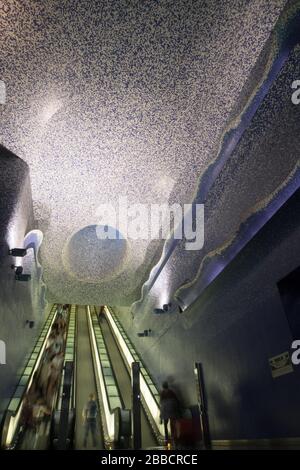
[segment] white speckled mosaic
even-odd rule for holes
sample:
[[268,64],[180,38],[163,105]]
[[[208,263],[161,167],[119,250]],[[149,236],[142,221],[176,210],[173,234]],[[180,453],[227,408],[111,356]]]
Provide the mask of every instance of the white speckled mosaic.
[[92,257],[81,249],[68,249],[68,241],[86,227],[97,223],[96,210],[100,203],[117,204],[119,195],[126,195],[130,203],[189,202],[197,186],[198,179],[216,155],[222,132],[242,88],[286,2],[281,0],[176,1],[62,1],[46,0],[42,2],[9,0],[0,2],[1,79],[5,84],[5,105],[1,105],[1,142],[30,165],[35,217],[44,235],[41,256],[49,301],[128,305],[139,298],[141,285],[147,278],[151,267],[161,254],[162,242],[142,240],[128,242],[120,251],[113,252],[105,247],[99,256]]

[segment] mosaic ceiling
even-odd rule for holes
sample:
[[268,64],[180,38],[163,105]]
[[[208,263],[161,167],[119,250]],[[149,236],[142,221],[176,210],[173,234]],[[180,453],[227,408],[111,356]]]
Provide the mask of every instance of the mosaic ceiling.
[[[44,239],[40,252],[49,301],[129,305],[140,297],[142,285],[148,278],[151,269],[160,258],[163,246],[162,240],[122,240],[117,243],[100,243],[91,230],[99,221],[98,207],[106,202],[117,208],[120,196],[127,197],[128,204],[188,203],[192,200],[202,175],[218,154],[220,140],[248,78],[255,65],[286,2],[282,0],[177,1],[11,1],[0,1],[1,80],[5,82],[7,93],[6,103],[1,109],[1,143],[27,162],[30,168],[36,226],[44,233]],[[191,267],[178,256],[184,279],[188,276]],[[231,186],[234,169],[218,187]],[[172,276],[171,272],[165,274],[160,288],[165,288]]]

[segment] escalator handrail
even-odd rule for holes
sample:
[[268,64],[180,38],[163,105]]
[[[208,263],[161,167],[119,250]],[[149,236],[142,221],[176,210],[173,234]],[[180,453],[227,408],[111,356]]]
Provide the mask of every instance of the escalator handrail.
[[[150,375],[144,365],[143,362],[138,354],[120,322],[110,307],[105,306],[106,316],[109,326],[118,346],[129,374],[131,374],[131,366],[132,362],[139,362],[141,366],[140,370],[141,382],[141,401],[153,431],[159,443],[164,443],[165,438],[164,435],[164,428],[160,420],[159,392]],[[152,408],[155,408],[155,411],[150,409],[149,400],[144,396],[146,390],[148,395],[149,394],[152,400]],[[124,342],[123,348],[120,343],[120,339],[116,334],[116,329]],[[155,389],[156,393],[154,394],[150,387],[150,386]],[[125,354],[124,347],[127,349]]]
[[[74,369],[72,389],[71,395],[70,406],[71,408],[75,408],[75,400],[76,392],[75,388],[76,386],[75,382],[76,372],[76,354],[75,341],[77,330],[77,326],[76,315],[77,309],[76,305],[71,305],[68,321],[67,333],[65,345],[64,364],[64,368],[67,361],[71,361],[74,365]],[[62,395],[63,383],[63,372],[62,374],[61,381],[55,407],[56,411],[60,411],[60,407]],[[71,336],[72,338],[72,349],[73,349],[71,358],[68,354],[67,349],[69,346],[68,341]],[[75,330],[74,333],[70,331],[73,327],[73,321]]]
[[[117,389],[120,402],[121,402],[121,406],[117,408],[124,409],[125,409],[125,406],[119,386],[115,372],[113,367],[112,366],[112,360],[107,346],[107,342],[103,333],[101,326],[97,317],[97,313],[95,305],[94,307],[93,318],[98,320],[94,320],[98,328],[99,327],[104,345],[106,350],[105,353],[107,355],[110,365],[114,379],[114,385]],[[109,395],[109,393],[107,389],[107,384],[105,381],[105,386],[107,395]],[[110,407],[111,412],[117,407],[111,408],[113,407]]]
[[140,372],[145,380],[151,382],[151,387],[155,388],[156,392],[155,394],[151,391],[152,395],[158,406],[160,401],[159,397],[160,395],[159,390],[147,368],[143,362],[140,356],[137,352],[132,342],[128,337],[120,321],[116,316],[112,308],[105,305],[105,307],[109,312],[117,326],[119,331],[123,337],[128,347],[132,350],[134,350],[130,352],[135,355],[133,356],[135,361],[140,363],[141,367]]
[[[95,368],[95,374],[99,401],[102,418],[106,418],[101,420],[102,424],[105,446],[111,449],[118,440],[118,438],[115,427],[115,421],[120,414],[118,410],[125,410],[122,398],[120,394],[117,398],[119,401],[119,406],[112,408],[109,401],[109,395],[106,384],[102,361],[101,362],[100,350],[98,346],[94,327],[97,326],[97,318],[94,310],[92,314],[89,305],[87,308],[89,332],[92,348],[93,357]],[[112,372],[113,384],[118,392],[119,394],[119,390],[111,362],[109,362],[109,366]],[[109,357],[102,333],[98,324],[99,329],[102,339],[108,361],[110,361]],[[107,414],[107,408],[109,412],[109,418]],[[94,316],[94,323],[93,320],[92,315]],[[104,403],[106,403],[106,408],[104,404]]]
[[[40,364],[51,329],[53,323],[54,323],[56,316],[57,305],[54,303],[44,324],[41,332],[30,354],[29,358],[24,367],[19,381],[17,385],[13,396],[10,401],[4,416],[1,437],[1,448],[8,448],[13,442],[21,413],[25,396],[31,385],[34,375]],[[23,391],[20,397],[15,397],[17,391],[23,378],[26,377],[25,372],[38,344],[42,336],[44,338],[37,354],[37,357],[31,372],[28,377],[25,385],[22,385]],[[18,403],[13,410],[10,408],[12,401],[18,399]],[[13,429],[10,430],[12,422],[14,424]]]
[[[60,422],[62,414],[62,405],[63,399],[67,399],[64,395],[64,389],[66,376],[65,375],[65,371],[69,363],[72,363],[72,370],[71,387],[68,399],[69,417],[71,412],[75,414],[76,406],[76,342],[78,325],[77,318],[77,305],[72,304],[69,311],[67,331],[64,353],[64,361],[56,402],[52,419],[51,434],[51,445],[56,447],[58,441],[57,426],[60,428]],[[65,443],[69,448],[73,448],[73,442],[72,440],[75,433],[75,421],[74,421],[71,429],[67,433],[67,439],[70,439],[69,443]],[[67,351],[70,346],[69,340],[71,339],[71,346],[72,352]]]

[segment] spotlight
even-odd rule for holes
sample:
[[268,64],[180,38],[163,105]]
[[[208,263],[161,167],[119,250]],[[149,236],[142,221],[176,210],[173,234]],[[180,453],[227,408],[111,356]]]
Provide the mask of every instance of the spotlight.
[[11,268],[14,269],[15,269],[15,280],[20,281],[27,282],[32,279],[30,274],[23,274],[23,268],[24,267],[20,266],[11,265]]
[[178,305],[179,313],[183,313],[187,308],[187,307],[184,303],[181,298],[177,297],[176,300]]
[[22,257],[26,256],[27,252],[27,249],[23,248],[14,248],[9,250],[9,255],[16,257]]
[[169,304],[165,304],[163,305],[163,309],[166,313],[167,312],[171,309],[172,305],[171,303],[167,303]]
[[32,329],[33,328],[35,323],[34,320],[26,320],[26,324],[28,324],[29,328]]
[[22,275],[23,269],[24,268],[20,266],[18,267],[17,268],[15,272],[16,276],[18,276]]
[[155,308],[153,311],[153,313],[158,315],[160,314],[164,314],[166,313],[165,310],[164,310],[160,308]]
[[170,311],[172,304],[168,303],[169,304],[165,304],[161,307],[163,308],[155,308],[153,311],[153,313],[158,314],[164,314]]
[[31,275],[29,274],[23,274],[17,275],[16,273],[15,278],[15,280],[25,282],[27,282],[31,280]]
[[151,335],[152,331],[151,329],[147,329],[149,330],[145,330],[142,332],[137,333],[138,336],[141,337],[149,337]]
[[184,309],[183,310],[182,306],[175,302],[175,303],[172,304],[172,303],[165,304],[161,307],[163,308],[155,308],[153,311],[154,314],[159,314],[172,313],[170,314],[177,313],[182,313]]
[[15,270],[15,274],[17,275],[21,275],[23,271],[23,267],[21,266],[11,265],[11,269],[14,269]]

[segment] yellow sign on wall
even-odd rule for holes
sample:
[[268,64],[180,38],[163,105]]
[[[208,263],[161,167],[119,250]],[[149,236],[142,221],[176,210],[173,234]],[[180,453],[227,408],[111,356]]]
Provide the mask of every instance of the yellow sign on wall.
[[287,351],[279,355],[273,357],[269,359],[269,363],[271,368],[272,377],[275,378],[279,377],[286,374],[293,372],[293,366],[291,361],[289,352]]

